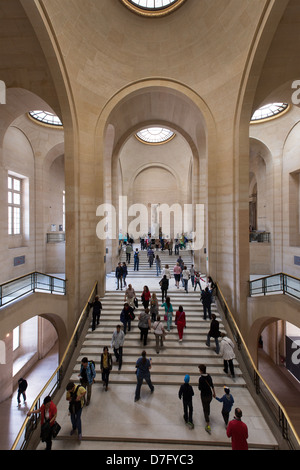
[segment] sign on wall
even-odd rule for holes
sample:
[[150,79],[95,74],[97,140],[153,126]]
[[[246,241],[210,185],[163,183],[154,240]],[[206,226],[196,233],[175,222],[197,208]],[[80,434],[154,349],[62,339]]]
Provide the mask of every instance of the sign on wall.
[[300,381],[300,337],[290,337],[286,336],[286,368],[293,374],[296,379]]

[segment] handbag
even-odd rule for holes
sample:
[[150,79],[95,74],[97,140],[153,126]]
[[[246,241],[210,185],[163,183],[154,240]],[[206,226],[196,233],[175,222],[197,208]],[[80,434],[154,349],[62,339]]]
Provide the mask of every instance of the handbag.
[[55,438],[56,438],[56,437],[61,429],[61,426],[55,421],[54,425],[52,427],[52,437]]

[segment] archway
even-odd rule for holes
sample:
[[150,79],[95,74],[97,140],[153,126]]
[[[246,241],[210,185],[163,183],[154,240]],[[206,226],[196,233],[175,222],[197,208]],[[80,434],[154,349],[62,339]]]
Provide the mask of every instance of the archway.
[[[206,216],[208,212],[208,193],[207,189],[208,153],[214,155],[214,145],[215,127],[209,110],[199,96],[187,88],[175,82],[160,80],[147,80],[133,84],[122,90],[108,102],[99,119],[95,144],[97,149],[105,149],[103,164],[104,179],[111,178],[113,183],[103,197],[116,208],[116,213],[119,213],[119,201],[120,187],[123,192],[123,169],[120,165],[120,160],[124,150],[138,130],[147,126],[160,125],[172,129],[185,144],[188,149],[189,158],[186,162],[186,168],[188,172],[187,180],[190,187],[187,200],[194,204],[200,203],[205,204]],[[110,267],[115,265],[118,245],[117,240],[110,243],[104,243],[103,252],[106,248],[112,252],[106,254],[107,259],[109,254],[112,261],[107,261]],[[205,263],[204,248],[195,254],[198,259]],[[209,253],[207,232],[210,228],[206,224],[206,248]],[[157,158],[151,162],[155,165],[165,163]]]

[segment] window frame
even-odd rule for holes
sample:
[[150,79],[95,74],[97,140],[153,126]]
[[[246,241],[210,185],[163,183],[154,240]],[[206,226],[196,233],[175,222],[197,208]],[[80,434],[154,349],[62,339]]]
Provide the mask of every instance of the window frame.
[[[8,236],[22,236],[22,205],[23,201],[22,192],[22,178],[16,176],[8,173],[7,180],[7,193],[8,215]],[[15,182],[18,182],[19,186],[19,189],[15,189]],[[19,203],[15,203],[15,196],[18,196],[19,200]],[[11,188],[9,185],[9,180],[11,180]]]

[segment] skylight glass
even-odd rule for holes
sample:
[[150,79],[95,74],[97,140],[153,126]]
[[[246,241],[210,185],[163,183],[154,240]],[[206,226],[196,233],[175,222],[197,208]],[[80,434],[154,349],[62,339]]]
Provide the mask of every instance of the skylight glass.
[[144,16],[153,17],[157,17],[165,15],[170,13],[176,9],[183,4],[187,0],[121,0],[121,2],[125,4],[128,8],[136,13]]
[[149,9],[158,9],[165,8],[177,2],[177,0],[130,0],[131,3],[139,7]]
[[55,126],[58,126],[56,127],[62,126],[62,122],[60,120],[56,115],[49,112],[44,111],[40,110],[37,110],[29,112],[29,115],[34,119],[44,124]]
[[257,110],[255,112],[252,117],[251,122],[255,122],[275,117],[287,110],[289,104],[285,103],[272,103],[264,106],[263,106]]
[[169,129],[164,128],[160,127],[153,127],[149,128],[143,129],[136,134],[136,137],[141,141],[145,143],[152,144],[158,144],[165,143],[172,139],[175,135],[174,132]]

